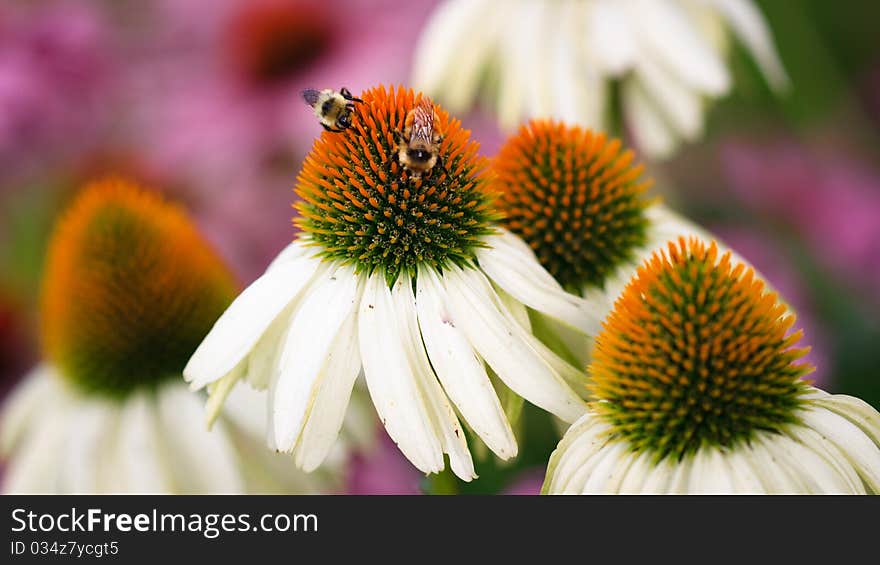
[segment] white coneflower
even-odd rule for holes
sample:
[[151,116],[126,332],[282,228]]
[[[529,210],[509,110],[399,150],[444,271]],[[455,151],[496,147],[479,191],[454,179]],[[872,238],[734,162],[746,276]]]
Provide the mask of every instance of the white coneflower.
[[732,81],[725,62],[731,31],[751,53],[771,85],[778,90],[788,83],[762,16],[750,0],[450,0],[438,6],[421,37],[414,63],[414,83],[458,112],[473,106],[477,92],[482,89],[494,101],[501,124],[510,129],[527,117],[555,117],[607,131],[610,119],[611,82],[619,82],[623,114],[642,151],[657,157],[669,155],[681,140],[693,140],[702,134],[705,102],[728,93]]
[[438,164],[418,179],[408,174],[398,161],[396,133],[405,131],[407,116],[420,99],[411,90],[379,88],[364,93],[352,116],[352,127],[340,133],[324,132],[306,160],[298,180],[300,237],[223,314],[183,371],[195,389],[211,384],[213,405],[241,378],[268,389],[270,409],[269,444],[281,451],[292,451],[298,464],[307,471],[317,468],[334,442],[356,377],[363,370],[372,400],[390,436],[415,466],[426,473],[442,471],[447,453],[454,473],[466,481],[475,476],[471,455],[455,409],[483,442],[503,460],[515,455],[518,447],[490,377],[492,372],[512,391],[564,420],[575,421],[586,407],[566,381],[583,380],[583,373],[555,356],[518,321],[529,307],[580,331],[591,329],[584,300],[564,292],[512,234],[496,227],[491,197],[485,190],[484,164],[466,130],[437,106],[433,128],[444,137],[438,148]]
[[[642,178],[643,166],[635,163],[633,152],[623,147],[620,141],[586,129],[551,120],[531,120],[507,139],[492,162],[493,189],[499,193],[497,208],[504,214],[502,225],[521,238],[520,253],[534,253],[544,268],[567,290],[586,299],[593,319],[603,320],[640,264],[668,242],[681,236],[708,237],[704,230],[670,210],[657,200],[647,199],[644,193],[651,183]],[[589,342],[572,335],[568,351],[583,364],[589,359]],[[566,336],[563,329],[555,333]]]
[[716,245],[682,239],[646,262],[619,298],[599,337],[591,368],[593,400],[590,411],[568,430],[550,460],[543,491],[552,493],[880,493],[880,413],[856,397],[826,394],[800,379],[813,368],[796,361],[809,350],[795,348],[802,332],[789,333],[795,319],[749,268],[732,262],[729,252],[719,258]]
[[166,493],[315,492],[339,488],[342,461],[323,476],[305,476],[286,458],[266,451],[262,439],[263,405],[254,403],[255,391],[239,390],[210,433],[203,424],[203,401],[187,389],[181,374],[184,364],[213,323],[236,294],[237,284],[229,271],[198,233],[182,210],[121,179],[108,179],[92,184],[79,195],[54,232],[48,254],[42,301],[42,334],[45,359],[6,400],[0,418],[0,451],[8,464],[3,486],[5,492],[56,493]]

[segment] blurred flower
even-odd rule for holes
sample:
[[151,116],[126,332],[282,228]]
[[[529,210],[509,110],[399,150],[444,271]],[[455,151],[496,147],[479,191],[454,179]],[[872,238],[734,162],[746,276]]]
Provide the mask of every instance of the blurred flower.
[[273,413],[270,424],[271,448],[293,452],[298,465],[307,471],[317,468],[336,438],[356,375],[363,369],[373,402],[390,436],[415,466],[426,473],[442,471],[446,452],[453,472],[466,482],[475,476],[471,454],[453,405],[485,444],[503,460],[518,453],[515,438],[486,369],[486,363],[506,386],[529,401],[569,422],[580,416],[585,406],[562,376],[582,382],[583,373],[555,356],[518,322],[527,313],[526,306],[585,332],[585,301],[565,293],[517,237],[494,226],[497,215],[485,190],[484,167],[467,132],[441,108],[435,108],[435,126],[446,135],[438,150],[441,164],[415,179],[399,163],[394,131],[404,129],[405,118],[419,100],[412,90],[377,88],[366,91],[352,113],[352,126],[340,133],[323,132],[298,176],[298,225],[303,233],[229,307],[193,355],[183,373],[195,389],[212,384],[211,402],[216,402],[242,378],[268,390]]
[[4,3],[0,8],[0,187],[13,185],[11,180],[34,170],[40,170],[57,158],[81,152],[97,142],[97,132],[107,124],[105,108],[112,103],[108,89],[113,77],[110,71],[113,52],[107,24],[93,3],[66,1],[27,5],[23,3]]
[[423,479],[421,473],[412,466],[386,434],[381,433],[379,444],[374,450],[361,452],[354,455],[349,468],[346,492],[349,494],[362,495],[412,495],[423,494],[419,484]]
[[[660,204],[643,196],[651,182],[641,179],[643,166],[635,164],[633,151],[623,148],[619,140],[608,140],[604,135],[556,121],[531,120],[505,142],[492,164],[495,179],[493,189],[499,193],[498,206],[505,216],[501,224],[521,238],[535,254],[543,267],[567,290],[587,299],[592,322],[590,335],[597,333],[601,323],[636,270],[655,250],[664,248],[667,242],[682,236],[696,235],[707,238],[705,231]],[[566,354],[585,366],[589,359],[590,343],[551,323],[554,331],[568,343],[556,343],[553,349],[567,348]]]
[[623,114],[640,148],[653,157],[668,156],[682,140],[694,140],[702,134],[706,101],[723,96],[730,90],[732,81],[725,60],[732,32],[751,53],[774,88],[786,87],[787,79],[762,16],[750,0],[710,0],[703,2],[672,0],[572,0],[561,2],[534,0],[448,0],[437,9],[423,32],[416,53],[413,75],[415,85],[436,96],[457,113],[471,106],[479,89],[494,101],[501,124],[510,129],[527,117],[556,117],[606,131],[612,122],[611,82],[620,82]]
[[202,239],[180,209],[124,180],[108,179],[91,184],[79,195],[55,229],[48,253],[42,300],[42,339],[45,358],[6,401],[2,413],[0,450],[9,460],[3,489],[14,492],[221,492],[306,490],[334,488],[340,461],[328,466],[326,476],[305,477],[262,448],[262,427],[265,414],[251,392],[240,390],[228,403],[211,434],[205,428],[201,400],[187,390],[179,374],[188,357],[236,292],[237,284],[226,267]]
[[539,468],[529,469],[521,473],[502,493],[509,495],[536,495],[540,494],[541,489],[545,474],[545,468],[541,467]]
[[867,291],[867,296],[876,304],[877,290],[880,286],[880,199],[880,173],[867,166],[833,154],[812,151],[796,143],[783,141],[775,143],[758,144],[732,143],[724,147],[722,155],[725,173],[731,181],[735,194],[757,213],[785,222],[794,228],[825,264],[847,280]]
[[33,354],[29,345],[27,326],[25,316],[16,300],[0,289],[0,398],[5,397],[6,393],[22,374],[30,362]]
[[830,379],[829,370],[832,365],[830,337],[825,332],[822,324],[815,318],[810,297],[798,273],[794,269],[791,260],[771,237],[753,229],[719,227],[711,231],[725,241],[728,246],[737,252],[759,271],[764,279],[797,314],[797,321],[807,343],[811,343],[811,350],[802,358],[816,368],[810,375],[810,379],[819,388],[827,388]]
[[596,352],[590,370],[593,380],[591,409],[568,430],[551,457],[543,492],[552,494],[635,493],[844,493],[851,494],[880,493],[880,413],[855,397],[828,394],[800,380],[812,368],[798,361],[807,350],[795,348],[801,333],[788,334],[795,318],[786,315],[786,308],[744,264],[733,264],[729,253],[719,258],[717,245],[682,239],[642,267],[619,299],[597,339]]

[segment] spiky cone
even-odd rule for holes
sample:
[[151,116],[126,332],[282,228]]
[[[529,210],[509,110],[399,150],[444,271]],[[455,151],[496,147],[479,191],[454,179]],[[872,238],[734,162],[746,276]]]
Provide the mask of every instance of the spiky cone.
[[54,230],[47,256],[41,305],[43,359],[6,401],[0,414],[0,451],[9,463],[2,488],[7,492],[70,493],[120,492],[155,493],[313,492],[335,488],[332,475],[309,477],[297,472],[289,460],[264,452],[261,425],[264,415],[251,390],[236,391],[210,434],[203,425],[202,400],[188,390],[180,374],[189,356],[236,293],[238,285],[230,271],[199,234],[182,209],[121,178],[106,178],[90,184],[77,196]]
[[[644,177],[644,166],[636,162],[634,153],[619,141],[600,133],[554,120],[531,120],[507,139],[492,163],[494,178],[492,186],[499,194],[498,207],[504,214],[503,225],[526,242],[543,266],[568,291],[583,297],[589,302],[593,336],[640,264],[668,242],[681,236],[711,239],[705,230],[673,212],[658,200],[645,196],[652,182]],[[556,336],[562,339],[554,348],[565,347],[564,354],[583,364],[588,363],[592,344],[551,325],[546,330],[551,340]]]
[[524,242],[498,225],[492,195],[486,191],[486,166],[468,132],[440,106],[435,106],[435,127],[442,136],[437,165],[416,179],[400,164],[396,132],[404,133],[406,117],[422,97],[409,89],[380,87],[363,92],[351,115],[352,126],[341,133],[323,132],[306,159],[297,181],[299,236],[222,315],[183,372],[195,390],[210,384],[215,407],[241,378],[268,391],[270,405],[269,440],[273,448],[294,453],[296,462],[307,471],[318,467],[335,440],[354,381],[362,370],[374,405],[390,436],[413,464],[427,474],[443,470],[445,453],[455,474],[466,481],[475,477],[473,461],[457,412],[480,440],[503,460],[516,455],[518,446],[486,367],[490,367],[507,388],[570,423],[584,413],[585,405],[567,382],[583,382],[583,372],[558,358],[517,321],[535,310],[581,333],[587,330],[586,302],[567,293],[539,264]]
[[589,412],[569,429],[550,458],[543,492],[551,494],[632,493],[859,493],[880,493],[880,413],[854,396],[827,394],[801,379],[813,368],[798,361],[809,349],[796,347],[802,332],[791,332],[795,319],[750,268],[718,252],[717,244],[682,238],[665,252],[657,252],[638,270],[605,322],[590,369],[592,399]]

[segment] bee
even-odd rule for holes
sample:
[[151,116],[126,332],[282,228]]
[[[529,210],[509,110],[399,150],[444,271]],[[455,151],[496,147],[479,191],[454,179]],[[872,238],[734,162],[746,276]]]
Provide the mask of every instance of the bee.
[[332,132],[339,132],[343,131],[351,126],[351,113],[354,109],[355,103],[363,103],[361,99],[354,97],[347,88],[343,87],[338,91],[327,89],[320,90],[312,89],[306,89],[302,91],[303,98],[313,109],[320,123],[325,130]]
[[424,96],[419,103],[407,114],[404,132],[395,131],[398,145],[397,154],[399,162],[410,174],[411,178],[419,178],[439,163],[442,168],[442,160],[439,154],[440,147],[443,137],[436,127],[436,116],[433,103],[430,98]]

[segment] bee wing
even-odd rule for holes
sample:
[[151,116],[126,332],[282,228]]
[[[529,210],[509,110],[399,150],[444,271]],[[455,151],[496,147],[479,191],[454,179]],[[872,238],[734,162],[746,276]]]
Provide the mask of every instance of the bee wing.
[[320,95],[320,91],[315,89],[304,89],[301,93],[303,98],[309,105],[314,107],[317,103]]
[[434,111],[433,102],[427,97],[423,97],[419,105],[413,109],[413,120],[411,134],[410,136],[411,140],[422,140],[429,143],[432,140],[434,127]]

